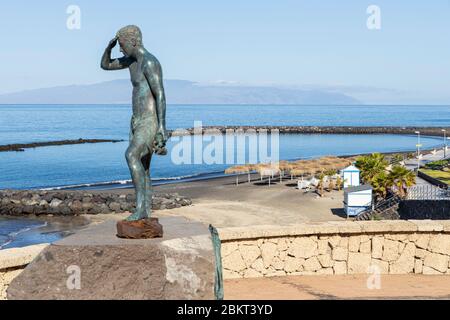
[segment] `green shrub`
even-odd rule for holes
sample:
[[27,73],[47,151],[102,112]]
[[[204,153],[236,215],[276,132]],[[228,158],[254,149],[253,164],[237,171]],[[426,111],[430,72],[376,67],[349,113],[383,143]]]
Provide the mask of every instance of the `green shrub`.
[[425,165],[426,168],[434,170],[441,170],[445,167],[449,165],[449,161],[447,160],[440,160],[436,161],[430,162]]

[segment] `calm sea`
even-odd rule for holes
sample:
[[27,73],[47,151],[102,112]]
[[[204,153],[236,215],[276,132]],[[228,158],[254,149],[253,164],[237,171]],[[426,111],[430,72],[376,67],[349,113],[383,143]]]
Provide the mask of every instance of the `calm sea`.
[[[336,126],[450,126],[450,106],[270,106],[206,105],[202,106],[184,105],[169,105],[167,109],[167,127],[171,129],[194,127],[194,121],[202,121],[203,125],[295,125]],[[73,186],[80,188],[111,188],[128,186],[129,174],[124,155],[128,142],[110,143],[58,146],[28,149],[24,152],[0,152],[0,188],[49,188]],[[86,138],[128,139],[131,110],[129,105],[0,105],[0,144],[20,143],[55,140]],[[294,159],[333,155],[414,150],[418,139],[414,136],[384,135],[280,135],[279,159]],[[155,156],[152,162],[152,176],[156,183],[220,176],[228,165],[222,164],[175,164],[170,156],[176,141],[168,141],[169,155],[164,157]],[[44,233],[39,231],[43,222],[24,219],[0,218],[0,249],[24,246],[36,243],[51,242],[61,237],[58,232]],[[423,137],[422,142],[425,148],[440,144],[442,139]]]
[[[328,126],[450,126],[450,106],[291,106],[269,105],[260,106],[214,105],[168,105],[167,110],[167,125],[169,129],[194,127],[194,121],[202,121],[203,126],[214,125],[303,125]],[[28,149],[24,152],[0,152],[0,188],[48,188],[70,186],[82,187],[104,185],[108,187],[124,186],[130,178],[124,155],[128,142],[43,147],[34,149]],[[129,105],[0,105],[0,144],[84,138],[128,139],[131,110]],[[280,159],[292,159],[316,157],[324,155],[341,155],[373,152],[404,151],[414,149],[418,139],[414,136],[385,135],[299,135],[280,135],[279,154]],[[207,177],[220,175],[229,164],[175,164],[171,156],[172,147],[178,142],[168,141],[169,155],[163,157],[155,156],[152,162],[152,173],[155,183]],[[441,143],[441,139],[424,137],[421,142],[427,148]],[[223,149],[224,159],[227,150]]]

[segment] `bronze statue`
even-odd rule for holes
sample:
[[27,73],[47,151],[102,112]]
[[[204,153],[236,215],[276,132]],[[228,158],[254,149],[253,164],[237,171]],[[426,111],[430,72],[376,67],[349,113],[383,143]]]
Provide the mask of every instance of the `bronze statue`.
[[[141,30],[137,26],[131,25],[118,30],[116,37],[111,40],[106,48],[101,61],[101,68],[105,70],[118,70],[128,68],[130,72],[131,82],[133,87],[132,100],[132,106],[133,114],[131,119],[130,138],[129,145],[126,151],[126,159],[129,167],[136,193],[136,211],[125,220],[134,221],[150,218],[152,203],[152,188],[150,176],[150,165],[153,152],[162,155],[167,153],[165,146],[168,137],[165,123],[166,105],[161,66],[158,60],[143,47]],[[120,46],[120,51],[125,55],[121,58],[111,59],[111,51],[116,45],[118,41]]]

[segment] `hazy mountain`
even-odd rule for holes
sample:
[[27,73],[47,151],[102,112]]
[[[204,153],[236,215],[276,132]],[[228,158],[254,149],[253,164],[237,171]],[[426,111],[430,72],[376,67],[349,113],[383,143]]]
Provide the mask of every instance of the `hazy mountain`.
[[[182,80],[165,80],[165,86],[167,102],[171,104],[311,104],[315,105],[326,104],[360,104],[361,102],[350,96],[339,92],[323,89],[286,88],[274,86],[252,86],[223,84],[211,85]],[[115,80],[87,85],[75,85],[36,89],[0,95],[0,104],[112,104],[131,103],[131,85],[129,80]]]

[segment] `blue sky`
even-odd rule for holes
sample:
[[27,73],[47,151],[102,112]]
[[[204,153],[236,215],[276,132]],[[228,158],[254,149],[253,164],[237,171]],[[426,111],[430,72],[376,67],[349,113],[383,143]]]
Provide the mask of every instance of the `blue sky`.
[[[120,27],[129,24],[138,24],[144,33],[144,45],[162,62],[165,78],[210,82],[222,81],[249,84],[274,84],[305,87],[323,87],[363,97],[365,101],[376,103],[419,103],[450,104],[450,0],[416,1],[383,1],[379,0],[329,1],[246,0],[208,1],[204,0],[176,1],[125,1],[43,0],[34,2],[17,0],[1,4],[0,12],[2,48],[0,52],[1,70],[0,93],[60,85],[93,83],[102,81],[128,77],[127,71],[105,72],[99,68],[99,60],[106,45]],[[381,30],[370,30],[366,28],[367,8],[372,3],[381,8]],[[67,7],[73,4],[81,8],[81,30],[66,29]]]

